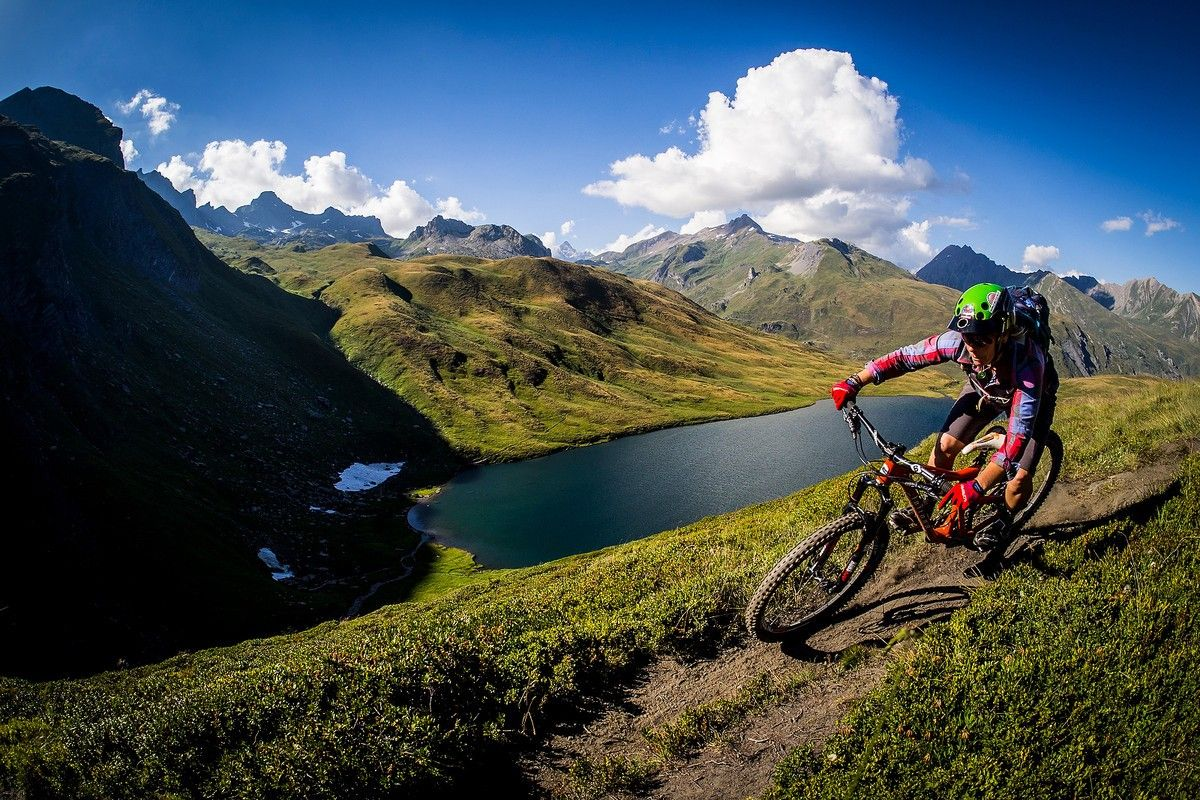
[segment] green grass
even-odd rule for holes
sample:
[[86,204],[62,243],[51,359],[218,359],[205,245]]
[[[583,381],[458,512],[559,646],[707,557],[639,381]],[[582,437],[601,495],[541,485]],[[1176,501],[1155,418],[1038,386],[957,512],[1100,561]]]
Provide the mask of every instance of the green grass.
[[[1070,445],[1066,450],[1065,474],[1081,477],[1108,475],[1132,469],[1161,443],[1195,435],[1200,428],[1200,406],[1191,401],[1194,379],[1183,384],[1138,377],[1109,375],[1069,380],[1063,383],[1055,427]],[[1179,390],[1181,385],[1189,388],[1182,396]]]
[[662,759],[667,761],[681,759],[717,739],[724,733],[753,714],[774,705],[792,698],[811,682],[813,672],[807,668],[785,677],[762,673],[743,684],[732,697],[717,700],[687,709],[671,722],[645,729],[642,734]]
[[[0,679],[0,791],[32,797],[388,797],[460,792],[481,763],[503,758],[557,720],[630,680],[639,667],[667,654],[695,655],[742,638],[740,611],[763,573],[798,537],[841,512],[846,479],[835,479],[787,497],[624,545],[502,575],[481,572],[468,585],[424,601],[390,606],[359,619],[183,656],[152,666],[80,680],[37,683]],[[1050,578],[1027,565],[1004,577],[944,626],[932,629],[850,724],[853,732],[829,746],[838,763],[796,755],[779,791],[800,796],[809,785],[845,787],[857,779],[880,794],[903,784],[909,796],[987,796],[995,770],[1031,795],[1088,794],[1088,779],[1171,797],[1170,786],[1187,784],[1196,730],[1194,595],[1198,470],[1191,468],[1183,491],[1146,525],[1128,521],[1093,529],[1076,541],[1045,549]],[[1197,383],[1169,384],[1141,379],[1138,388],[1166,394],[1191,415],[1200,405]],[[1179,435],[1172,415],[1149,415],[1133,440],[1145,444]],[[1069,453],[1092,408],[1066,401],[1059,409]],[[1109,399],[1112,410],[1135,405],[1147,395],[1122,392]],[[1089,384],[1085,393],[1095,399],[1122,386]]]
[[476,562],[473,555],[467,551],[442,545],[435,542],[426,542],[416,552],[412,572],[408,578],[382,588],[362,610],[370,611],[395,602],[423,602],[482,580],[493,580],[504,574],[505,570],[483,570]]
[[653,785],[653,781],[658,769],[656,764],[641,760],[618,756],[612,757],[606,756],[601,759],[582,758],[575,761],[568,770],[566,796],[572,800],[593,800],[624,796],[644,796]]
[[847,732],[832,739],[821,752],[797,751],[779,766],[773,798],[843,798],[850,787],[857,797],[1195,797],[1200,791],[1200,712],[1195,703],[1200,694],[1200,629],[1194,624],[1200,611],[1200,591],[1195,580],[1200,564],[1200,458],[1187,461],[1181,491],[1143,525],[1125,519],[1091,529],[1076,541],[1047,547],[1043,572],[1028,566],[1014,571],[974,596],[970,605],[920,640],[911,657],[896,664],[886,684],[864,701],[847,720]]
[[[777,785],[768,798],[887,797],[1193,797],[1200,793],[1200,708],[1200,629],[1194,624],[1200,611],[1200,535],[1200,457],[1185,460],[1178,492],[1143,518],[1120,519],[1088,529],[1075,540],[1047,544],[1037,560],[1003,573],[945,625],[933,628],[846,721],[846,731],[820,748],[795,751],[777,769]],[[1067,441],[1071,475],[1096,476],[1134,467],[1162,442],[1195,435],[1198,408],[1192,390],[1181,398],[1178,384],[1117,377],[1071,381],[1059,427]]]
[[[824,398],[831,384],[862,365],[783,338],[760,333],[726,322],[663,287],[601,270],[548,259],[519,258],[495,261],[456,256],[429,256],[406,262],[372,256],[365,245],[337,245],[309,253],[210,236],[203,240],[235,266],[257,257],[277,270],[270,278],[303,295],[319,284],[321,301],[341,313],[330,335],[351,362],[400,395],[433,422],[455,448],[475,459],[510,460],[661,427],[788,410]],[[903,391],[927,394],[950,391],[945,374],[932,372],[906,384]],[[880,389],[888,394],[902,391],[893,385]]]

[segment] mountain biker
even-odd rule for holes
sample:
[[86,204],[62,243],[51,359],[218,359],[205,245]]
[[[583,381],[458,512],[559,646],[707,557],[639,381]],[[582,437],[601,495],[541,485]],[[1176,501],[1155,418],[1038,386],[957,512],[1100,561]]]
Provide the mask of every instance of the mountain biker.
[[[878,383],[904,373],[952,360],[966,372],[967,382],[944,422],[928,465],[949,469],[958,453],[1007,407],[1009,428],[1003,445],[975,479],[958,483],[943,497],[938,507],[950,503],[962,512],[979,503],[989,488],[1006,479],[1005,504],[1010,513],[1020,508],[1032,492],[1033,473],[1053,420],[1059,379],[1050,354],[1018,316],[1010,292],[996,283],[979,283],[968,288],[959,299],[946,331],[867,363],[863,370],[830,387],[835,406],[839,410],[869,382]],[[993,526],[975,535],[973,545],[981,550],[996,547],[1005,531]],[[951,541],[952,537],[939,531],[929,537],[936,541]]]

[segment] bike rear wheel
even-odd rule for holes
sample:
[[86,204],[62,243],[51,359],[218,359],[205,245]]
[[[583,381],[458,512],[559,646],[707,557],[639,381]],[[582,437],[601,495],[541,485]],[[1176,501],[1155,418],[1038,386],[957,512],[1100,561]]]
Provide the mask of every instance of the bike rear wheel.
[[[1024,526],[1042,505],[1052,489],[1060,473],[1064,454],[1064,446],[1060,436],[1052,430],[1047,434],[1043,449],[1033,473],[1033,487],[1027,502],[1012,517],[1011,527],[1014,531]],[[980,449],[974,457],[972,463],[982,469],[991,458],[991,453]],[[1006,483],[1002,481],[990,491],[994,494],[1003,495]],[[985,436],[995,432],[1004,433],[1006,428],[1000,426],[994,426],[986,431]]]
[[1013,521],[1014,530],[1023,527],[1032,517],[1048,496],[1060,473],[1064,454],[1064,445],[1059,435],[1051,430],[1048,435],[1033,476],[1033,489],[1025,505],[1014,514]]
[[745,622],[749,633],[763,641],[778,641],[807,627],[832,612],[853,594],[876,567],[887,546],[888,534],[886,525],[870,523],[860,514],[849,513],[817,530],[786,554],[770,571],[752,597],[745,612]]

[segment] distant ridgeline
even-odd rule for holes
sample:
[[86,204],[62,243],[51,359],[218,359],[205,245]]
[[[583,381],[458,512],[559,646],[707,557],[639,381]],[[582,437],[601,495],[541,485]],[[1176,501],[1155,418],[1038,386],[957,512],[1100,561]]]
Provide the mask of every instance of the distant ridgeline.
[[1047,296],[1052,310],[1053,354],[1061,372],[1071,376],[1104,373],[1142,374],[1176,378],[1200,373],[1200,296],[1177,292],[1149,277],[1114,286],[1086,276],[1062,278],[1051,272],[1015,273],[967,247],[949,246],[914,274],[836,238],[805,242],[769,233],[745,215],[734,220],[687,235],[670,232],[633,244],[621,252],[604,252],[594,258],[604,266],[630,276],[652,280],[682,293],[720,316],[766,331],[780,333],[856,359],[866,359],[938,332],[961,291],[974,283],[1030,284]]
[[1056,342],[1055,352],[1060,368],[1073,375],[1104,373],[1146,374],[1175,378],[1200,373],[1200,298],[1194,293],[1181,293],[1152,278],[1135,279],[1122,284],[1103,283],[1088,275],[1058,276],[1044,269],[1028,273],[1012,271],[965,246],[948,246],[915,274],[923,280],[948,286],[960,291],[977,282],[994,282],[1003,285],[1028,284],[1049,298],[1052,312],[1051,326]]
[[137,175],[170,204],[193,227],[230,237],[244,237],[260,243],[314,249],[345,242],[370,242],[391,257],[412,257],[431,254],[448,253],[500,259],[520,256],[549,257],[551,253],[536,236],[521,234],[509,226],[485,225],[475,226],[437,216],[424,226],[417,227],[405,240],[388,236],[377,217],[347,215],[332,207],[317,215],[298,211],[279,198],[274,192],[264,192],[252,202],[233,211],[208,204],[198,206],[194,190],[179,191],[157,170],[146,173],[139,170]]

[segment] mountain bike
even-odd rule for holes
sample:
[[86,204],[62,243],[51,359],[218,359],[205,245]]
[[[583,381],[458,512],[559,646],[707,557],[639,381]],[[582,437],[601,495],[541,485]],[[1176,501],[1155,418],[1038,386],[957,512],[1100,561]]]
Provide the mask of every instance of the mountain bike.
[[[853,401],[841,410],[866,470],[853,476],[843,514],[806,537],[774,565],[753,595],[744,614],[748,632],[763,641],[778,641],[803,629],[813,629],[863,587],[882,560],[893,532],[908,536],[923,532],[929,541],[972,546],[976,534],[992,526],[1007,526],[1000,548],[1007,546],[1042,504],[1060,474],[1064,445],[1056,432],[1050,431],[1034,471],[1034,487],[1025,505],[1010,516],[1004,501],[1005,481],[999,481],[975,508],[962,513],[950,503],[939,509],[938,502],[958,482],[976,478],[993,451],[1004,444],[1005,428],[996,425],[964,448],[959,458],[970,457],[972,463],[957,469],[941,469],[904,458],[905,446],[885,440]],[[884,458],[868,459],[861,434],[865,430]],[[897,508],[892,489],[898,487],[908,507]]]

